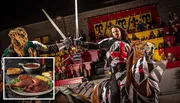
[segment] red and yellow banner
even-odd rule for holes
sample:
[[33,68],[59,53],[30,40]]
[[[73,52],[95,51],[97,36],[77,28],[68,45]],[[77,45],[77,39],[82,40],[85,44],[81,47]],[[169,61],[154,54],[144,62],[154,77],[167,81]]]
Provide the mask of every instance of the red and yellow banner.
[[98,34],[103,34],[108,36],[110,35],[109,30],[110,27],[115,24],[118,25],[123,28],[129,30],[131,30],[135,28],[135,25],[139,23],[139,21],[141,21],[145,24],[151,23],[154,22],[158,24],[159,24],[159,18],[158,20],[157,10],[155,5],[149,5],[151,6],[140,7],[142,8],[137,8],[120,12],[115,13],[101,16],[92,18],[89,18],[88,21],[89,35],[90,33],[91,40],[96,39],[100,35]]

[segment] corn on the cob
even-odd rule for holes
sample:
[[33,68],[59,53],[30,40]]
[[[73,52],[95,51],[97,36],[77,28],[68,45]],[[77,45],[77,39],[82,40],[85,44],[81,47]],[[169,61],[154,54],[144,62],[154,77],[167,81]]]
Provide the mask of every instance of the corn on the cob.
[[37,75],[35,78],[42,80],[46,82],[47,82],[51,79],[49,79],[43,76]]

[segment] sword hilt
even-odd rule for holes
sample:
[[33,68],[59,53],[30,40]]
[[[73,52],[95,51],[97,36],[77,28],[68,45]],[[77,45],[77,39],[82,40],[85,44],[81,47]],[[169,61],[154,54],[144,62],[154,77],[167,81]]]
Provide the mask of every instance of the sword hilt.
[[74,41],[84,39],[81,37],[74,39]]

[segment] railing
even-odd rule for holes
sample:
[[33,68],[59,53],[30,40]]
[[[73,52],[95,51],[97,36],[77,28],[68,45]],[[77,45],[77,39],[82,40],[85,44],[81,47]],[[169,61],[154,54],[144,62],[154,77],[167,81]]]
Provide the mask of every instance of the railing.
[[62,80],[59,80],[55,81],[55,86],[69,85],[71,84],[82,83],[82,78],[84,77],[76,77],[74,78],[70,78]]

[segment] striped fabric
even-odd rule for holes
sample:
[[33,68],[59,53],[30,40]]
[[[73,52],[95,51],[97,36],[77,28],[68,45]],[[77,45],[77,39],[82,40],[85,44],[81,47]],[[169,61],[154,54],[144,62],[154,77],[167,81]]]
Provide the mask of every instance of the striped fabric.
[[143,57],[138,60],[138,62],[134,65],[133,65],[132,69],[132,73],[133,77],[138,85],[140,85],[144,80],[148,80],[149,85],[150,83],[151,93],[154,93],[154,97],[150,98],[145,97],[140,94],[133,86],[132,84],[127,88],[128,96],[131,102],[132,103],[159,103],[158,100],[157,94],[160,90],[158,83],[159,83],[162,77],[162,75],[166,67],[167,61],[156,62],[152,61],[148,62],[147,61],[145,57]]
[[[115,42],[107,54],[107,56],[112,57],[111,69],[115,72],[112,72],[111,79],[108,79],[103,81],[99,84],[98,91],[99,103],[158,103],[158,98],[157,94],[160,90],[158,84],[160,81],[163,73],[166,67],[166,65],[167,61],[155,62],[153,60],[149,60],[148,61],[146,57],[148,56],[148,59],[150,59],[149,57],[153,55],[149,53],[153,50],[147,46],[152,46],[151,43],[147,43],[147,44],[143,49],[144,55],[140,58],[137,61],[132,67],[131,69],[132,73],[131,73],[135,83],[142,86],[147,86],[145,85],[140,85],[143,81],[147,80],[150,87],[150,92],[152,93],[152,97],[146,97],[141,94],[139,90],[136,89],[132,84],[128,85],[126,85],[126,70],[124,65],[123,67],[121,61],[123,56],[128,58],[128,54],[124,54],[131,50],[130,49],[129,45],[124,44],[120,44],[123,42]],[[121,56],[122,49],[123,49],[125,53]],[[135,55],[136,49],[137,48],[133,48],[134,53]]]
[[131,49],[129,45],[129,44],[126,43],[121,41],[117,41],[113,43],[113,44],[107,53],[107,58],[112,58],[111,64],[111,68],[112,72],[111,79],[104,80],[104,81],[99,84],[98,88],[98,92],[99,102],[108,103],[126,103],[123,101],[127,100],[127,94],[125,89],[126,75],[125,63],[127,59]]
[[72,58],[75,63],[81,63],[82,62],[81,53],[74,53],[76,54],[72,54]]
[[119,71],[115,75],[117,84],[118,82],[118,87],[120,92],[119,97],[114,101],[111,95],[112,95],[112,86],[116,83],[109,79],[103,81],[99,84],[98,91],[99,97],[99,101],[105,103],[159,103],[158,100],[157,92],[161,91],[160,90],[158,84],[160,82],[164,68],[165,70],[166,61],[165,61],[158,63],[152,62],[153,66],[153,68],[150,73],[148,70],[147,72],[147,68],[149,68],[147,64],[147,62],[144,57],[143,57],[138,60],[137,64],[136,64],[132,67],[133,71],[132,70],[133,77],[138,84],[141,84],[143,81],[148,79],[149,83],[151,87],[151,93],[154,93],[154,97],[150,98],[145,97],[140,94],[133,86],[132,83],[129,87],[125,86],[126,78],[126,71],[120,73]]
[[147,79],[149,75],[149,70],[147,62],[145,57],[143,57],[139,59],[135,65],[133,65],[132,70],[132,74],[134,78],[138,85],[140,85],[143,81]]

